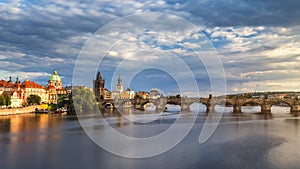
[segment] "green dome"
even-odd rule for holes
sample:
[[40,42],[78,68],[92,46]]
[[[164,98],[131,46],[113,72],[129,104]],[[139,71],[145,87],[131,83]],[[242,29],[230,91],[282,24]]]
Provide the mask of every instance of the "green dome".
[[58,76],[56,69],[51,76],[50,75],[49,81],[61,81],[61,79],[59,75]]

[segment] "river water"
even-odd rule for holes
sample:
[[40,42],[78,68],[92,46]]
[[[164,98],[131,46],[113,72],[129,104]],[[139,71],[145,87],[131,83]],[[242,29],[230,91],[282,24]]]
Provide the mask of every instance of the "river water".
[[[295,117],[289,113],[289,108],[285,107],[272,107],[272,115],[268,115],[256,114],[260,111],[258,107],[243,107],[243,113],[239,115],[232,114],[230,108],[226,108],[220,124],[215,132],[209,140],[203,144],[199,144],[198,138],[206,116],[204,107],[196,110],[199,111],[196,122],[191,131],[184,140],[172,149],[160,155],[154,157],[139,159],[134,159],[126,158],[114,155],[102,149],[90,139],[81,127],[75,117],[55,115],[37,115],[33,114],[4,116],[0,117],[0,169],[80,169],[84,168],[89,169],[116,169],[120,168],[125,169],[154,169],[171,168],[186,169],[211,168],[216,169],[220,168],[225,169],[239,168],[244,169],[260,168],[269,169],[279,168],[292,169],[300,169],[300,117]],[[175,110],[161,114],[161,116],[152,122],[144,124],[133,123],[121,116],[117,116],[112,113],[106,113],[105,116],[110,121],[112,126],[124,134],[129,135],[134,133],[140,137],[147,137],[155,135],[169,127],[180,114]],[[157,113],[149,111],[138,115],[139,120],[148,119]],[[190,112],[183,112],[184,115],[189,116]],[[105,130],[99,127],[98,130]],[[221,109],[216,106],[216,110]],[[135,116],[130,112],[130,116]],[[221,115],[216,112],[216,116]]]

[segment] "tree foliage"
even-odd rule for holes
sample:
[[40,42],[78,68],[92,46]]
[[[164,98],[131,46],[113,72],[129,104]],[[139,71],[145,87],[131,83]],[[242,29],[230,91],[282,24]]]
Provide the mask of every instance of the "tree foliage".
[[30,105],[36,105],[37,104],[38,106],[41,102],[41,97],[37,95],[31,95],[27,97],[27,103]]
[[72,92],[71,99],[77,114],[77,115],[81,115],[84,114],[84,115],[88,114],[92,114],[96,113],[98,108],[96,100],[93,92],[89,89],[85,87],[77,87],[72,90]]
[[5,99],[3,95],[0,95],[0,106],[6,105],[5,104]]
[[6,105],[4,106],[7,106],[11,105],[11,97],[6,93],[2,95],[0,95],[0,105],[2,106]]
[[178,94],[175,96],[168,96],[168,98],[181,98],[181,96],[182,95]]

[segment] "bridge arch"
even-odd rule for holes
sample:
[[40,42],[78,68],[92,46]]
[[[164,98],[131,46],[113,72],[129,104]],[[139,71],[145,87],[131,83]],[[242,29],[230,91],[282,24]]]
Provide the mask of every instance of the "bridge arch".
[[257,113],[261,112],[262,108],[262,104],[259,100],[255,99],[248,99],[241,103],[241,112],[246,113]]
[[181,105],[173,104],[166,104],[165,107],[165,111],[168,112],[177,112],[181,111]]
[[228,113],[234,112],[234,107],[236,103],[232,100],[230,99],[226,99],[226,100],[218,102],[213,103],[212,105],[215,112],[221,112],[225,111],[223,112]]
[[293,103],[290,102],[282,99],[278,100],[274,100],[270,102],[270,104],[271,106],[276,105],[282,103],[283,103],[289,106],[290,107],[292,107]]
[[[270,103],[271,109],[271,113],[275,113],[280,112],[278,113],[287,112],[291,112],[292,108],[292,106],[293,104],[288,101],[280,99],[281,100],[275,100],[271,102]],[[280,105],[281,103],[281,107]]]
[[113,108],[114,106],[114,104],[110,102],[105,102],[101,104],[103,105],[102,106],[105,108]]
[[155,104],[151,102],[148,102],[144,104],[143,105],[144,110],[148,111],[152,111],[156,110],[156,105]]
[[243,101],[241,105],[243,106],[250,105],[254,105],[259,106],[257,105],[261,106],[262,104],[263,103],[259,100],[255,99],[248,99],[244,101],[244,103]]
[[166,104],[173,105],[177,105],[181,106],[181,101],[168,100],[166,103]]
[[207,105],[199,101],[195,101],[190,103],[189,102],[188,106],[191,111],[200,112],[206,112],[207,109]]
[[140,103],[141,107],[142,110],[146,110],[147,104],[149,106],[150,105],[154,105],[156,108],[157,110],[157,106],[155,102],[150,100],[145,100],[145,101]]

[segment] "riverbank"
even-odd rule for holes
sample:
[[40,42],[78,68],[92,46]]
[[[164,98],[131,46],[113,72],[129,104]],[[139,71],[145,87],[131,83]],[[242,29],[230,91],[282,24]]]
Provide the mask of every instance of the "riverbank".
[[34,105],[36,106],[31,106],[20,108],[14,108],[4,109],[0,109],[0,116],[8,115],[23,114],[30,113],[34,113],[36,108],[40,109],[41,106],[39,105]]

